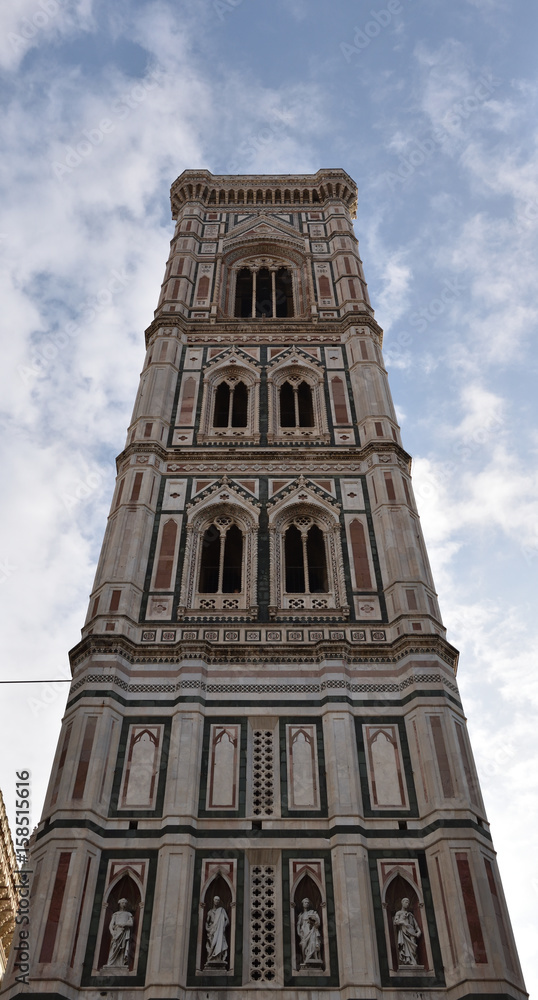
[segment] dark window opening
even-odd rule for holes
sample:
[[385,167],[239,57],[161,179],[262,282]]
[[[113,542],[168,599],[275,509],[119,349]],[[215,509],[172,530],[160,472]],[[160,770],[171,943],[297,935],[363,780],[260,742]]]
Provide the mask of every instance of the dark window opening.
[[228,423],[230,404],[230,387],[226,382],[222,382],[218,385],[215,399],[214,416],[213,427],[227,427]]
[[247,318],[252,316],[253,274],[248,268],[243,268],[238,273],[236,283],[235,308],[234,313],[235,317]]
[[215,396],[213,427],[215,428],[246,427],[248,419],[248,388],[242,381],[231,387],[227,382],[223,381],[218,385]]
[[299,425],[302,427],[309,427],[314,426],[314,420],[312,396],[312,392],[310,386],[303,381],[299,385],[297,391],[299,414]]
[[327,571],[324,538],[321,530],[314,524],[309,530],[307,538],[307,554],[309,586],[310,593],[326,593],[328,589],[327,584]]
[[241,578],[243,543],[242,533],[236,525],[232,525],[226,533],[224,547],[224,554],[222,584],[222,593],[241,593]]
[[285,538],[286,587],[287,593],[305,593],[305,581],[303,551],[302,540],[300,531],[293,525],[286,531]]
[[282,427],[296,427],[294,395],[293,387],[286,381],[280,389],[280,422]]
[[312,390],[308,383],[302,381],[297,384],[284,383],[280,390],[280,421],[281,427],[311,427],[315,425],[313,405]]
[[306,593],[315,594],[328,592],[328,581],[325,542],[323,533],[317,525],[312,525],[307,532],[302,532],[294,525],[290,525],[285,534],[284,544],[286,587],[286,593]]
[[232,524],[225,531],[221,532],[216,525],[211,525],[204,533],[202,540],[202,550],[199,579],[199,593],[205,594],[212,593],[226,594],[241,593],[242,585],[243,539],[242,533],[236,525]]
[[199,589],[199,593],[216,593],[218,589],[219,572],[221,539],[217,528],[213,524],[204,533],[202,541],[202,554],[200,570]]
[[272,306],[272,283],[271,272],[266,268],[261,268],[256,275],[256,304],[255,302],[256,317],[272,317],[273,313]]
[[293,300],[292,277],[290,271],[285,268],[281,268],[276,272],[275,281],[275,313],[278,318],[286,317],[290,317],[294,316]]
[[234,317],[239,318],[275,318],[282,318],[294,316],[293,291],[292,273],[286,268],[282,267],[275,271],[270,271],[267,267],[252,271],[248,268],[242,268],[237,272],[234,308]]
[[248,391],[246,386],[243,382],[239,382],[234,388],[233,393],[232,416],[231,423],[232,427],[247,427],[248,402]]

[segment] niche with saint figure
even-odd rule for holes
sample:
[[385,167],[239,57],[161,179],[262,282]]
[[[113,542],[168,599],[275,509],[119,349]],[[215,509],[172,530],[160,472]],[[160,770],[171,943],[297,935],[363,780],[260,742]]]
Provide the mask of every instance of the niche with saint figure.
[[297,971],[305,972],[312,971],[320,971],[325,969],[322,895],[315,881],[309,874],[305,874],[299,881],[293,894],[292,903],[294,918],[294,945],[295,959],[294,966]]
[[123,974],[133,971],[136,955],[140,917],[141,893],[134,880],[128,875],[124,875],[109,891],[105,911],[99,955],[98,968],[109,974]]
[[199,968],[205,972],[221,973],[230,970],[230,953],[232,906],[232,891],[226,879],[219,873],[207,886],[200,909],[200,919],[202,923],[201,934],[201,951],[199,963]]
[[412,970],[422,971],[429,968],[422,913],[419,897],[411,883],[398,874],[390,882],[385,892],[385,906],[387,931],[390,942],[390,951],[391,963],[393,971]]

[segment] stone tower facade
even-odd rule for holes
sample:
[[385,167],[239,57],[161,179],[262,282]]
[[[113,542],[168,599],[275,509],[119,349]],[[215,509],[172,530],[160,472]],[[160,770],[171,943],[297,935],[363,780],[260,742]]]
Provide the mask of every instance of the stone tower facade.
[[523,1000],[524,989],[455,679],[457,652],[446,639],[412,490],[410,458],[403,447],[381,354],[382,332],[374,319],[352,223],[356,209],[356,186],[344,170],[331,169],[304,176],[214,176],[207,171],[185,171],[171,187],[175,230],[155,318],[146,332],[147,351],[127,441],[117,463],[117,484],[82,639],[71,654],[73,680],[42,820],[32,846],[33,891],[28,987],[9,977],[8,995],[28,990],[64,998],[108,996],[215,1000],[221,991],[250,1000],[276,991],[288,1000],[452,997]]

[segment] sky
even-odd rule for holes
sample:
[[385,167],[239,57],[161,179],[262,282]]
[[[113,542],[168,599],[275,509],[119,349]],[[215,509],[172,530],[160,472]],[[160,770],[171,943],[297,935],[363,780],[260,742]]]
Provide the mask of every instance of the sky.
[[33,822],[39,819],[68,689],[68,651],[79,640],[114,485],[116,455],[122,450],[144,355],[144,330],[153,318],[172,232],[169,185],[185,168],[205,168],[217,173],[314,172],[321,167],[343,167],[360,188],[356,230],[377,320],[385,331],[384,352],[405,446],[413,457],[414,487],[449,640],[461,651],[458,679],[529,994],[537,996],[538,862],[533,843],[538,822],[537,630],[535,577],[538,565],[537,370],[538,124],[537,6],[527,0],[212,0],[3,0],[0,10],[1,161],[0,274],[2,311],[0,585],[3,645],[2,679],[51,682],[2,686],[0,785],[13,820],[16,770],[31,770]]

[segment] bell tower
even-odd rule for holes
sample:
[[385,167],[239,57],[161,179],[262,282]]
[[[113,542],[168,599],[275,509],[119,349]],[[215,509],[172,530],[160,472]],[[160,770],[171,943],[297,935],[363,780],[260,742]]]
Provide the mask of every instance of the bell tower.
[[215,1000],[221,991],[253,1000],[270,992],[289,1000],[370,1000],[381,997],[523,1000],[525,992],[456,683],[457,652],[446,638],[413,494],[410,458],[402,443],[382,357],[382,333],[373,316],[354,230],[356,185],[342,169],[325,169],[313,175],[215,176],[205,170],[184,172],[171,187],[174,231],[157,310],[146,334],[147,351],[125,447],[117,459],[117,482],[81,642],[71,652],[73,679],[44,810],[32,847],[32,906],[27,943],[31,967],[23,986],[12,963],[3,989],[9,997],[28,991],[70,1000],[120,994],[122,998]]

